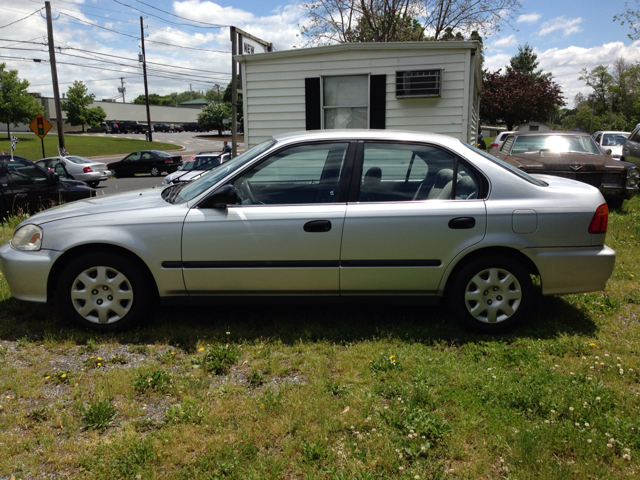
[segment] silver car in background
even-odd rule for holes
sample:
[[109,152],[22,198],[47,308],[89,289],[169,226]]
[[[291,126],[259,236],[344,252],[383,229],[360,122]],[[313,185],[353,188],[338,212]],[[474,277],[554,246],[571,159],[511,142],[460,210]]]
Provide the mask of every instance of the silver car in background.
[[491,144],[488,147],[488,151],[491,155],[495,155],[509,135],[510,134],[515,132],[511,131],[505,131],[499,133],[493,140]]
[[189,157],[178,170],[168,175],[163,179],[162,186],[167,186],[176,183],[187,183],[199,177],[205,173],[217,167],[230,159],[230,153],[207,153],[205,154],[200,154]]
[[613,158],[613,159],[620,160],[622,156],[622,150],[624,145],[630,134],[630,132],[615,131],[597,131],[592,136],[602,153]]
[[86,183],[94,189],[101,181],[105,181],[111,176],[111,172],[109,171],[104,163],[95,161],[81,156],[70,155],[65,157],[60,156],[44,158],[34,162],[44,168],[54,170],[56,163],[62,163],[70,179],[78,180]]
[[544,296],[602,290],[612,273],[616,253],[604,244],[609,210],[599,190],[589,185],[565,178],[528,174],[452,137],[424,133],[370,130],[326,130],[282,135],[269,139],[190,183],[88,199],[38,213],[19,224],[11,241],[0,247],[0,266],[14,298],[43,303],[57,295],[58,305],[69,319],[81,325],[103,330],[124,326],[145,316],[154,304],[200,303],[208,301],[244,301],[276,297],[283,301],[414,301],[436,303],[444,299],[455,318],[472,330],[493,333],[509,330],[525,318],[535,295],[531,275],[538,276]]

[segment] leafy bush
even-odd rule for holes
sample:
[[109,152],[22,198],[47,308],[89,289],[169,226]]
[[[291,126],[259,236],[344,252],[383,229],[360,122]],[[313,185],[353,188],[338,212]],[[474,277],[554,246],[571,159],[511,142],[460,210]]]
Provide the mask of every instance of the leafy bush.
[[202,360],[202,366],[205,371],[217,375],[222,375],[227,373],[231,367],[240,357],[240,352],[238,348],[230,344],[224,345],[213,345],[208,347]]
[[82,417],[82,424],[85,429],[91,429],[103,431],[107,428],[111,421],[115,419],[117,415],[117,410],[110,399],[105,399],[95,402],[88,402],[79,406]]
[[134,388],[140,393],[145,393],[151,390],[162,393],[167,391],[171,383],[171,378],[169,374],[162,370],[155,370],[155,371],[144,373],[137,375],[134,381]]

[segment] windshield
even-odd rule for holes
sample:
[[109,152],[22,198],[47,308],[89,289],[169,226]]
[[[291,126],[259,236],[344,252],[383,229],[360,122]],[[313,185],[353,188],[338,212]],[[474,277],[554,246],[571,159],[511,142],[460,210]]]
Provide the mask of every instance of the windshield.
[[602,147],[613,146],[623,146],[626,141],[629,135],[630,134],[626,134],[619,133],[615,134],[604,134],[602,141]]
[[582,135],[544,135],[526,136],[518,136],[512,148],[511,153],[516,154],[538,153],[542,150],[547,150],[559,153],[574,153],[597,154],[601,153],[590,136]]
[[548,186],[548,184],[532,176],[527,173],[500,159],[491,155],[484,151],[470,145],[464,142],[460,142],[465,146],[470,149],[496,164],[508,170],[512,173],[531,183],[535,185],[542,186]]
[[182,203],[191,200],[199,195],[233,171],[241,167],[268,149],[276,143],[272,140],[268,140],[252,148],[236,158],[225,163],[213,170],[208,174],[192,182],[186,184],[180,187],[168,187],[171,188],[178,188],[176,192],[171,192],[171,197],[175,203]]
[[183,171],[202,170],[208,170],[212,169],[217,166],[221,163],[219,155],[214,155],[210,156],[206,156],[190,157],[183,165],[179,170]]

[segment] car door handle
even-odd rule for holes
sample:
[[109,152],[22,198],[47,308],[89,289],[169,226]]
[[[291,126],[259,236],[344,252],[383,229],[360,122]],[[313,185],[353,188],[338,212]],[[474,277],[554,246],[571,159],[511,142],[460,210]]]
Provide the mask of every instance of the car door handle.
[[450,220],[448,224],[449,228],[454,229],[470,229],[475,227],[475,218],[471,217],[458,217]]
[[26,198],[27,196],[27,194],[21,193],[14,195],[18,198]]
[[317,220],[308,222],[304,226],[304,232],[327,232],[331,230],[332,225],[330,221],[326,220]]

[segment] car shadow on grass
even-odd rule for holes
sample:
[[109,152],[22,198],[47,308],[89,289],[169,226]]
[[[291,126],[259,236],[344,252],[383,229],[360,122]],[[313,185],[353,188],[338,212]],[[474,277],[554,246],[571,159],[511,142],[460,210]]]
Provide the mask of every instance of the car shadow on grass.
[[475,334],[459,326],[446,306],[386,305],[245,305],[173,306],[151,310],[139,325],[114,332],[98,332],[69,324],[58,312],[54,305],[33,304],[10,299],[0,302],[0,340],[16,340],[26,338],[33,342],[46,338],[82,344],[92,338],[126,344],[170,344],[187,351],[195,351],[198,342],[245,343],[269,341],[292,345],[298,342],[328,342],[342,344],[383,339],[431,344],[441,343],[458,344],[498,338],[508,343],[524,339],[553,339],[566,335],[594,335],[598,330],[594,315],[584,307],[578,307],[561,297],[539,297],[526,322],[509,334],[497,336]]

